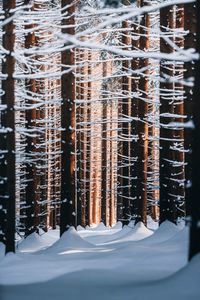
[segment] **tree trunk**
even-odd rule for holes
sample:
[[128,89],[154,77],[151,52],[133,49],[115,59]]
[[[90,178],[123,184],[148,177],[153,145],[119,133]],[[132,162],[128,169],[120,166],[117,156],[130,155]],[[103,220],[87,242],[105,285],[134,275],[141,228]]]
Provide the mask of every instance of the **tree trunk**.
[[[40,182],[39,177],[37,170],[36,164],[37,163],[33,161],[37,158],[37,139],[34,135],[32,138],[31,133],[27,136],[26,155],[27,162],[26,171],[26,187],[25,191],[26,199],[26,207],[25,214],[26,212],[25,225],[25,237],[38,230],[38,218],[37,214],[38,208],[38,202],[40,199],[40,195],[38,190]],[[36,122],[38,114],[36,108],[31,108],[26,111],[27,130],[31,130],[36,128]],[[30,94],[31,97],[33,97],[32,93],[37,93],[38,89],[38,84],[36,79],[28,79],[24,81],[27,94]],[[29,32],[25,37],[25,48],[29,49],[37,45],[37,40],[34,32]],[[32,24],[26,26],[25,29],[29,30],[35,26]],[[35,102],[34,100],[31,100],[29,104],[34,106]]]
[[[174,129],[173,136],[174,141],[173,150],[173,159],[178,165],[174,168],[173,177],[173,195],[175,202],[177,210],[177,218],[180,217],[180,218],[185,216],[184,193],[184,183],[185,179],[184,168],[184,134],[183,126],[184,104],[184,95],[183,84],[179,81],[183,81],[183,69],[184,65],[180,62],[176,62],[175,65],[174,75],[175,79],[174,90],[175,94],[174,99],[174,115],[180,115],[180,118],[176,118],[176,123],[178,123],[178,127]],[[184,12],[183,7],[184,6],[180,5],[176,7],[176,29],[184,30]],[[183,36],[175,38],[176,45],[180,48],[184,48],[184,41]]]
[[[4,93],[2,97],[1,105],[6,106],[6,107],[1,113],[0,148],[1,146],[0,169],[0,204],[1,208],[0,213],[0,239],[6,246],[6,252],[15,252],[15,212],[16,190],[15,165],[16,165],[15,150],[15,112],[14,108],[15,100],[15,82],[13,76],[15,68],[15,60],[11,53],[14,51],[15,39],[15,32],[14,34],[15,27],[12,18],[7,24],[3,26],[3,47],[7,52],[2,62],[2,74],[8,77],[2,81],[2,89]],[[13,16],[11,10],[15,9],[16,5],[16,0],[11,0],[9,1],[5,0],[3,2],[3,10],[5,14],[5,19],[8,19]]]
[[[138,212],[137,213],[138,199],[138,194],[137,190],[138,188],[137,184],[138,182],[137,178],[138,174],[138,102],[139,102],[137,93],[139,93],[138,89],[139,81],[139,76],[140,75],[132,73],[131,88],[131,92],[133,93],[132,98],[132,106],[131,117],[133,118],[132,123],[132,136],[131,151],[132,165],[130,174],[132,178],[131,181],[131,189],[130,191],[131,203],[130,207],[131,213],[132,218],[135,218]],[[138,24],[134,24],[133,27],[132,49],[135,50],[139,50],[140,45],[139,30],[140,32],[139,21]],[[139,59],[138,59],[133,58],[131,63],[131,67],[132,71],[136,72],[139,68]],[[137,1],[138,6],[139,8],[139,1]]]
[[[62,153],[62,165],[61,198],[61,205],[60,228],[60,236],[71,226],[76,226],[76,214],[75,191],[75,102],[74,104],[75,96],[75,82],[74,75],[72,71],[68,73],[62,75],[61,91],[63,100],[61,112],[61,122],[63,130],[62,133],[62,143],[61,147]],[[75,33],[74,24],[75,20],[74,19],[75,5],[73,0],[62,0],[61,4],[63,11],[62,11],[64,16],[67,11],[68,15],[69,13],[68,18],[63,17],[62,24],[62,33],[74,35]],[[67,50],[62,52],[62,59],[63,71],[67,69],[67,66],[74,66],[75,61],[74,58],[74,51]]]
[[[193,118],[194,126],[192,144],[192,179],[191,200],[190,198],[191,204],[191,220],[190,235],[189,258],[190,259],[195,255],[200,252],[200,203],[199,199],[200,191],[200,142],[200,104],[199,97],[200,75],[200,58],[195,63],[195,82],[193,100]],[[197,53],[200,54],[200,3],[198,0],[196,3],[196,14],[197,18],[196,33],[196,45]],[[191,21],[191,15],[190,18]]]
[[[130,160],[129,151],[129,123],[128,119],[127,121],[122,123],[122,136],[123,140],[122,145],[122,186],[121,190],[122,190],[123,212],[123,217],[122,221],[123,225],[125,225],[129,223],[130,215],[130,178],[129,169],[130,165],[129,164]],[[128,77],[125,73],[122,78],[122,90],[123,94],[122,105],[122,112],[123,118],[128,118],[129,112],[129,79]],[[124,47],[129,45],[130,41],[130,39],[127,31],[123,31],[122,42],[122,43]],[[125,59],[122,63],[122,71],[127,74],[129,67],[129,61]],[[125,29],[129,27],[129,25],[128,21],[124,21],[122,24],[122,28]],[[124,50],[128,50],[128,48],[124,48]]]
[[[138,109],[138,115],[139,119],[138,124],[138,192],[137,201],[138,199],[137,208],[137,212],[136,223],[142,221],[146,226],[147,220],[147,174],[148,152],[148,126],[147,122],[148,106],[148,77],[147,79],[148,71],[148,67],[149,59],[140,59],[139,64],[139,69],[144,69],[143,73],[140,77],[139,84],[139,89],[141,92],[141,96],[142,100],[139,100]],[[149,35],[148,31],[150,18],[148,14],[145,14],[142,19],[141,24],[140,32],[142,36],[140,38],[140,47],[141,51],[146,51],[149,47]],[[141,0],[141,8],[149,3]]]
[[[173,67],[174,69],[173,63],[168,61],[162,60],[160,64],[160,74],[161,80],[160,87],[160,119],[160,224],[166,220],[176,223],[176,208],[174,199],[172,195],[173,193],[172,187],[173,181],[172,182],[173,162],[173,151],[171,150],[173,146],[173,130],[169,127],[169,123],[174,121],[173,116],[174,111],[173,106],[173,93],[174,85],[168,80],[174,76]],[[172,32],[169,30],[174,28],[174,14],[173,7],[169,7],[161,9],[160,14],[160,27],[161,33],[166,34],[166,32]],[[161,53],[173,53],[173,49],[161,36],[160,43],[160,49]]]
[[[185,194],[186,212],[186,216],[191,216],[191,190],[192,168],[192,162],[191,147],[192,141],[191,128],[184,128],[184,139],[185,161]],[[184,28],[187,33],[185,37],[184,43],[184,47],[186,50],[192,48],[196,49],[196,26],[197,28],[196,20],[197,16],[196,15],[197,10],[195,4],[194,3],[190,4],[186,4],[184,8]],[[184,94],[184,113],[186,116],[185,123],[192,122],[193,106],[193,86],[191,86],[191,78],[194,77],[194,61],[189,61],[184,64],[184,70],[185,68],[184,77],[185,81],[188,81],[188,84],[184,88],[185,93]]]
[[[108,197],[107,192],[107,162],[108,158],[107,151],[107,107],[108,105],[106,100],[105,99],[105,95],[103,98],[102,109],[103,107],[102,116],[103,120],[102,127],[102,188],[101,216],[101,220],[106,226],[107,224],[106,223],[107,201]],[[107,63],[105,62],[103,62],[103,78],[107,76]],[[107,87],[106,83],[105,83],[102,84],[103,94]]]

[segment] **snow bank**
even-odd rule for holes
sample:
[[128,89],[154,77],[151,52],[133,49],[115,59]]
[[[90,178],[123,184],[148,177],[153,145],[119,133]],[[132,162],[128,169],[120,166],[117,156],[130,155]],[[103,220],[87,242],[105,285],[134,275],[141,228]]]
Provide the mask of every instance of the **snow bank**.
[[82,231],[86,229],[80,225],[77,226],[77,231]]
[[38,234],[34,232],[28,236],[18,244],[18,251],[23,252],[34,252],[42,249],[48,246],[47,241],[39,235]]
[[123,222],[119,221],[114,225],[113,224],[112,229],[122,229],[122,223]]
[[96,247],[92,244],[81,238],[79,234],[77,232],[74,227],[70,227],[67,231],[63,233],[63,234],[58,241],[57,241],[51,246],[47,249],[46,249],[45,253],[61,253],[67,250],[68,249],[84,249],[94,247],[92,248]]
[[135,224],[135,220],[131,220],[128,225],[129,227],[134,228]]
[[[91,231],[105,231],[110,230],[110,227],[108,226],[104,226],[106,225],[102,222],[100,223],[96,225],[97,224],[92,224],[89,226],[87,225],[85,229]],[[111,228],[113,228],[112,226]]]
[[154,233],[146,227],[145,226],[142,222],[138,222],[132,230],[123,238],[122,239],[121,241],[136,241],[141,240],[152,235]]
[[147,216],[147,228],[151,229],[149,230],[154,230],[154,231],[158,229],[159,223],[158,222],[153,220],[151,216]]
[[148,238],[143,241],[145,243],[158,243],[169,240],[169,239],[175,235],[179,232],[179,228],[174,224],[172,222],[166,221],[165,220],[158,228],[151,237]]

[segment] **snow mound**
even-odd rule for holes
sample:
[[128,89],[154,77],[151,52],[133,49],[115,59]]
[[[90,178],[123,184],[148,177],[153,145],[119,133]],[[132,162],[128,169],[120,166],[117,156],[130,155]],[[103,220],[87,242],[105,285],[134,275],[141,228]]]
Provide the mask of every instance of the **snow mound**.
[[60,238],[60,230],[59,228],[57,229],[49,229],[47,233],[46,233],[41,237],[44,237],[46,240],[49,239],[49,241],[53,241],[54,242]]
[[166,221],[162,223],[159,228],[155,231],[153,235],[144,241],[142,242],[149,243],[158,243],[166,241],[170,239],[174,236],[180,231],[178,227],[173,223],[169,221]]
[[63,233],[59,240],[57,241],[51,246],[45,250],[45,253],[61,253],[69,249],[79,249],[94,248],[95,246],[81,238],[77,232],[74,227],[70,227],[67,231]]
[[135,224],[135,220],[131,220],[128,225],[129,227],[134,228]]
[[100,223],[96,225],[97,224],[91,224],[89,227],[87,224],[86,229],[86,230],[99,231],[103,231],[108,230],[111,228],[106,226],[105,226],[103,222]]
[[82,231],[86,229],[80,225],[77,226],[77,231]]
[[87,225],[86,228],[86,230],[90,230],[91,231],[96,230],[96,229],[98,225],[94,224],[90,224],[92,225]]
[[142,222],[138,222],[135,226],[130,232],[127,236],[122,239],[124,241],[130,240],[131,241],[136,241],[141,240],[152,235],[154,233],[146,227]]
[[[114,234],[107,237],[107,241],[114,241],[119,239],[125,236],[131,231],[132,231],[132,228],[128,227],[130,226],[125,225],[121,230]],[[106,240],[105,241],[106,243]]]
[[147,216],[147,228],[151,229],[149,230],[154,230],[154,231],[158,229],[159,223],[158,222],[153,220],[151,216]]
[[102,222],[96,226],[95,230],[98,231],[103,231],[108,229],[109,228],[105,226],[103,222]]
[[150,236],[151,235],[153,234],[153,231],[152,231],[145,227],[145,226],[142,222],[138,222],[135,226],[136,227],[132,228],[128,226],[125,225],[122,229],[121,231],[117,232],[118,233],[112,236],[114,237],[115,235],[115,239],[110,240],[107,244],[111,244],[121,242],[134,241],[138,241]]
[[113,228],[111,229],[122,229],[122,223],[123,222],[119,221],[111,227]]
[[18,244],[18,250],[21,252],[34,252],[40,250],[45,247],[47,246],[45,240],[41,236],[34,232],[28,236]]

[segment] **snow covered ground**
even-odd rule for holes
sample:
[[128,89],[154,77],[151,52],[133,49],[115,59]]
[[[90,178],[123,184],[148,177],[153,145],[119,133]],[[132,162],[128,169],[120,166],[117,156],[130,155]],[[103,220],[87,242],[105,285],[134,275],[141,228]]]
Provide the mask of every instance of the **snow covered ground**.
[[178,227],[171,223],[165,222],[157,230],[157,224],[150,221],[147,229],[141,222],[135,226],[131,224],[122,228],[119,222],[111,229],[105,227],[102,223],[98,226],[84,229],[79,226],[78,231],[72,228],[59,239],[59,231],[55,230],[41,235],[33,234],[25,240],[18,243],[17,253],[3,256],[3,244],[0,245],[0,300],[6,300],[26,300],[54,300],[66,299],[75,300],[81,299],[94,300],[104,299],[115,300],[132,299],[147,300],[166,300],[200,300],[199,280],[200,276],[200,255],[195,257],[190,264],[187,264],[188,238],[188,228]]

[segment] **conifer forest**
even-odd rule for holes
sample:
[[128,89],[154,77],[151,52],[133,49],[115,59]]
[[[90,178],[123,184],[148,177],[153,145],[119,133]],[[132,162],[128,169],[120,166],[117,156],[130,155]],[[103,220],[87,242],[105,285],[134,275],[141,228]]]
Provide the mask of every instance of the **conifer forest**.
[[200,276],[200,0],[0,0],[0,253],[0,299],[5,300],[87,300],[200,300],[199,280]]

